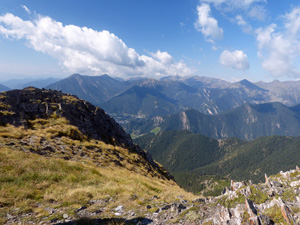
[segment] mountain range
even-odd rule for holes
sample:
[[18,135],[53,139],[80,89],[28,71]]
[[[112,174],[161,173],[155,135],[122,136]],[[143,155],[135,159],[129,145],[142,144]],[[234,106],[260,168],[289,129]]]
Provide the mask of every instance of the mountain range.
[[37,88],[43,88],[47,86],[60,80],[62,79],[58,78],[55,78],[50,77],[46,78],[32,78],[16,79],[12,79],[2,82],[2,84],[6,86],[10,89],[22,89],[26,87],[33,86]]
[[[114,78],[107,75],[95,76],[86,76],[78,74],[74,74],[64,79],[60,80],[54,78],[50,78],[41,80],[10,80],[2,84],[12,89],[28,86],[40,87],[56,90],[60,90],[66,93],[73,94],[103,108],[110,114],[117,118],[127,117],[130,116],[134,118],[162,116],[177,112],[181,112],[188,108],[192,108],[209,115],[214,115],[237,107],[246,103],[252,103],[256,104],[270,102],[280,102],[288,106],[292,106],[300,103],[300,88],[299,81],[291,81],[281,82],[277,80],[269,83],[260,82],[252,83],[248,80],[244,80],[234,83],[227,82],[216,78],[201,77],[197,76],[191,77],[165,77],[160,79],[144,78],[137,78],[126,80]],[[134,104],[134,108],[130,106]]]
[[125,126],[128,132],[137,135],[147,134],[156,130],[160,130],[164,131],[169,130],[187,130],[193,133],[198,133],[210,137],[220,139],[234,137],[246,140],[252,140],[259,137],[264,136],[280,135],[285,136],[299,136],[300,132],[300,105],[298,105],[291,107],[286,106],[281,103],[265,103],[263,104],[245,104],[226,112],[215,115],[207,115],[193,109],[189,109],[182,112],[162,117],[156,117],[146,120],[136,120]]
[[[46,87],[48,88],[61,90],[64,92],[74,94],[84,99],[89,97],[92,103],[96,104],[100,104],[105,102],[106,110],[112,114],[116,111],[114,103],[118,103],[120,108],[118,114],[121,112],[125,114],[142,115],[149,110],[144,110],[145,105],[150,101],[152,105],[159,104],[159,100],[169,102],[173,109],[181,111],[187,107],[196,109],[206,114],[216,114],[233,108],[246,103],[261,103],[277,101],[289,106],[295,105],[300,103],[300,93],[299,95],[300,86],[298,81],[288,82],[283,82],[275,81],[268,83],[261,82],[253,83],[247,80],[243,80],[239,82],[233,83],[214,78],[202,77],[197,76],[184,78],[178,77],[166,77],[158,80],[149,78],[130,79],[126,81],[113,78],[107,75],[97,76],[87,76],[75,74],[71,76]],[[137,101],[141,102],[140,106],[133,110],[125,106],[131,101],[130,97],[138,96]],[[155,116],[164,114],[164,112],[155,112],[147,114],[151,116]]]
[[69,77],[58,81],[45,88],[57,90],[76,95],[102,108],[126,129],[133,137],[159,130],[178,130],[185,129],[195,133],[199,133],[209,137],[220,138],[236,137],[242,139],[251,140],[261,136],[277,135],[298,136],[300,129],[299,117],[300,89],[299,81],[287,82],[274,81],[269,83],[260,82],[252,83],[248,80],[232,83],[215,78],[201,77],[164,77],[159,80],[150,78],[138,78],[126,80],[112,78],[108,75],[96,76],[85,76],[78,74],[74,74]]
[[75,94],[79,97],[96,105],[98,105],[111,98],[117,94],[129,88],[129,85],[125,82],[114,79],[107,75],[97,76],[83,76],[78,74],[74,74],[62,80],[49,85],[45,88],[62,91],[65,93]]

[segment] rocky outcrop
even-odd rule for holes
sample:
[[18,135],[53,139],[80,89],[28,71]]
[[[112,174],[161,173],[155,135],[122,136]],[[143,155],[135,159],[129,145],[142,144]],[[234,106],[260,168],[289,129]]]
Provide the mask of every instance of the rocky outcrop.
[[22,90],[16,90],[0,93],[0,110],[6,110],[11,113],[1,116],[1,123],[4,124],[8,123],[17,126],[22,126],[20,125],[28,126],[27,121],[39,118],[48,118],[51,116],[59,116],[64,117],[73,125],[77,126],[82,133],[93,139],[97,139],[109,144],[118,145],[124,147],[131,148],[135,147],[129,135],[110,117],[100,108],[93,105],[88,102],[78,99],[76,96],[67,94],[57,91],[29,87]]
[[[227,188],[224,194],[214,198],[200,198],[190,202],[181,199],[179,203],[170,204],[159,207],[155,213],[148,213],[144,216],[149,219],[148,223],[143,224],[169,224],[202,225],[206,224],[223,225],[261,225],[284,224],[300,224],[300,198],[298,190],[300,186],[294,187],[290,183],[300,179],[300,172],[296,170],[292,170],[284,173],[282,172],[276,175],[269,177],[266,176],[266,180],[272,184],[270,188],[266,183],[258,184],[252,184],[252,182],[236,182],[232,181],[231,188]],[[276,194],[271,197],[267,196],[271,189]]]
[[[78,127],[79,131],[89,139],[95,139],[111,145],[123,147],[137,153],[145,159],[153,167],[157,169],[168,179],[173,179],[172,176],[154,162],[150,154],[145,152],[138,146],[133,143],[130,135],[126,133],[120,125],[100,108],[95,106],[88,102],[80,99],[73,95],[65,94],[60,91],[42,89],[38,89],[33,87],[29,87],[22,90],[14,90],[0,93],[0,125],[11,124],[17,127],[22,126],[30,128],[32,120],[39,119],[58,118],[62,117],[68,120],[70,124]],[[76,140],[76,133],[73,135]]]
[[[261,225],[284,224],[300,224],[300,190],[299,192],[300,185],[295,186],[290,184],[300,179],[300,173],[298,167],[297,170],[292,170],[269,177],[266,174],[266,183],[258,184],[252,184],[252,182],[237,182],[231,181],[231,188],[225,188],[222,195],[213,198],[199,199],[192,202],[183,202],[184,209],[175,213],[170,207],[164,207],[165,210],[160,210],[153,214],[147,214],[147,217],[153,221],[151,224],[189,224],[194,225],[198,224],[231,225]],[[274,195],[270,196],[267,194],[273,191]]]

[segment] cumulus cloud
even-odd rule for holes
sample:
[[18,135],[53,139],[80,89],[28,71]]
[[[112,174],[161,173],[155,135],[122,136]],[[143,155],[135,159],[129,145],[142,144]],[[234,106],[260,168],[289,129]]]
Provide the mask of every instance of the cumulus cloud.
[[236,23],[242,28],[243,32],[249,34],[253,34],[253,29],[251,25],[245,21],[244,17],[248,19],[253,19],[262,21],[265,20],[267,13],[264,3],[267,3],[267,0],[200,0],[201,5],[197,6],[198,15],[198,19],[195,25],[196,29],[202,32],[209,41],[213,42],[213,40],[219,39],[223,37],[223,29],[218,27],[218,22],[211,14],[211,7],[213,6],[225,18],[230,20],[231,22]]
[[298,77],[300,76],[300,72],[294,62],[295,60],[299,60],[300,52],[300,41],[299,37],[300,25],[300,8],[294,8],[291,12],[287,14],[283,17],[285,22],[284,28],[282,29],[275,24],[272,24],[264,28],[260,28],[256,30],[256,40],[258,44],[258,55],[262,60],[262,68],[274,76],[287,76]]
[[195,71],[187,67],[185,63],[181,62],[174,62],[172,57],[166,52],[157,51],[150,56],[140,55],[132,48],[127,47],[123,41],[115,35],[106,30],[98,31],[85,27],[80,27],[73,25],[65,25],[56,21],[49,17],[39,15],[34,20],[26,21],[12,14],[8,13],[0,17],[0,33],[7,38],[19,40],[20,39],[26,39],[28,46],[38,51],[49,55],[58,60],[62,66],[72,73],[76,72],[90,74],[96,74],[106,73],[117,76],[144,75],[158,75],[162,76],[169,75],[192,75]]
[[173,63],[173,57],[169,54],[166,52],[162,52],[159,50],[155,53],[150,53],[152,57],[156,59],[163,64],[168,65],[169,63],[169,65]]
[[208,41],[213,42],[217,39],[222,39],[223,37],[223,29],[218,26],[218,21],[214,18],[211,15],[211,10],[209,5],[204,3],[201,3],[203,4],[197,6],[198,18],[195,24],[195,26],[196,30],[202,32],[202,33]]
[[249,69],[249,65],[247,56],[244,52],[240,50],[236,50],[231,52],[227,50],[226,50],[222,52],[219,59],[220,64],[221,64],[224,66],[239,70],[245,70]]

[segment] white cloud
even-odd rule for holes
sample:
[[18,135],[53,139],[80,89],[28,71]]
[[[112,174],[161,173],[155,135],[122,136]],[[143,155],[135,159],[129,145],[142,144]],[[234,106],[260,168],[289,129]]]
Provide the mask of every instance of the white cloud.
[[252,4],[259,3],[264,3],[267,1],[265,0],[201,0],[201,2],[204,2],[214,4],[216,8],[217,7],[223,6],[228,10],[241,9],[245,9],[250,7]]
[[285,27],[290,35],[293,37],[296,37],[298,34],[300,30],[300,8],[294,8],[291,12],[291,13],[285,15],[285,18],[286,22]]
[[280,29],[276,24],[272,24],[265,28],[260,28],[256,30],[256,38],[258,45],[258,55],[262,60],[262,68],[268,72],[272,75],[277,77],[282,76],[300,77],[300,72],[295,63],[296,60],[299,60],[300,56],[300,41],[299,37],[300,25],[300,8],[294,8],[291,12],[283,17],[285,21],[284,29]]
[[192,69],[187,67],[185,63],[182,61],[174,63],[172,60],[172,58],[169,54],[165,52],[160,52],[159,50],[155,53],[151,53],[151,57],[143,55],[142,54],[141,58],[145,63],[145,64],[144,68],[137,68],[138,71],[142,72],[141,69],[147,71],[148,74],[160,77],[167,75],[174,75],[178,76],[195,74],[196,71]]
[[151,56],[156,59],[163,64],[168,65],[169,63],[169,65],[173,63],[173,57],[169,54],[166,52],[162,52],[159,50],[155,53],[151,53]]
[[22,8],[29,14],[31,14],[31,11],[27,8],[29,7],[24,6],[26,5],[21,5]]
[[247,56],[244,52],[240,50],[236,50],[232,52],[226,50],[222,52],[219,59],[220,64],[224,65],[224,66],[239,70],[245,70],[249,69],[249,65]]
[[18,17],[8,13],[0,17],[0,33],[7,38],[16,39],[25,39],[30,47],[38,51],[49,55],[58,60],[62,66],[72,73],[74,72],[98,75],[102,73],[107,73],[115,76],[146,75],[158,75],[162,76],[171,75],[192,75],[195,71],[187,67],[185,63],[181,62],[173,62],[173,58],[166,52],[157,51],[156,53],[151,53],[152,57],[140,55],[132,48],[127,47],[123,41],[115,35],[106,30],[98,31],[85,27],[80,27],[73,25],[65,25],[52,19],[49,17],[39,16],[35,19],[31,21],[25,21]]
[[249,17],[256,19],[260,21],[264,21],[266,19],[267,11],[264,6],[260,5],[256,5],[252,6],[249,10],[248,13],[247,13]]
[[251,34],[253,29],[251,25],[247,23],[241,15],[237,15],[235,19],[235,20],[238,25],[242,27],[243,32],[248,33],[246,34]]
[[[267,0],[199,0],[204,5],[208,5],[209,11],[210,13],[210,6],[214,6],[224,18],[234,23],[236,23],[242,28],[243,32],[249,34],[253,34],[253,29],[251,24],[247,22],[244,18],[253,20],[253,19],[261,21],[265,20],[267,13],[266,7],[264,3],[267,3]],[[223,30],[219,33],[223,34]],[[218,29],[213,29],[216,30]]]
[[212,42],[217,39],[222,39],[223,37],[223,29],[218,26],[218,21],[214,18],[211,15],[211,10],[209,5],[207,4],[202,3],[202,4],[197,6],[198,18],[195,24],[195,26],[196,30],[202,32],[205,37],[208,41]]

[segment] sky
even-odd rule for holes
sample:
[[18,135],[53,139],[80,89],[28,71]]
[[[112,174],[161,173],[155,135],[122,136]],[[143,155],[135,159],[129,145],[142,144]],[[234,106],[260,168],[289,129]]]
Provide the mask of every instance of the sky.
[[300,74],[300,2],[292,0],[134,0],[42,0],[0,0],[0,81],[16,78],[33,77],[59,77],[63,78],[75,73],[86,75],[99,75],[106,74],[127,79],[134,77],[147,77],[160,78],[166,76],[203,76],[219,78],[233,82],[245,79],[252,81],[293,80],[299,80]]

